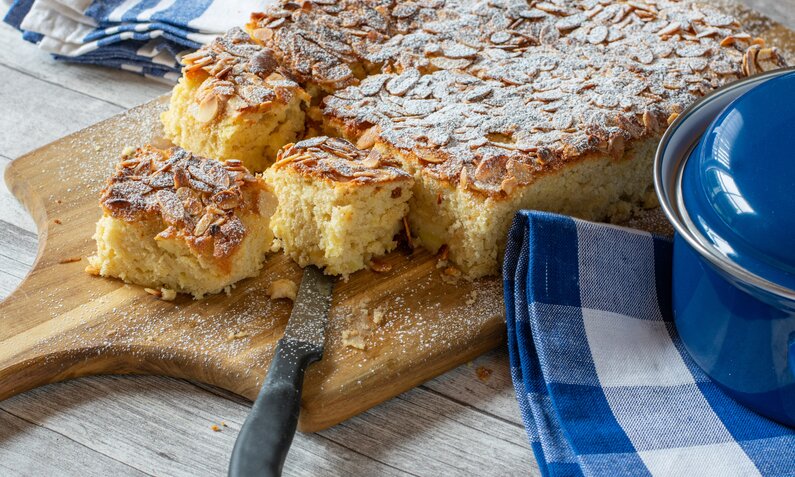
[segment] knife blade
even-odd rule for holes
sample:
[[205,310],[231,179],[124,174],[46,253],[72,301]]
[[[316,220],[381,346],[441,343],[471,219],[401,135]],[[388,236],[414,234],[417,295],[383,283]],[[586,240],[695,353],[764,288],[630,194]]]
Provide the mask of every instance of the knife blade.
[[287,326],[284,333],[284,338],[305,342],[320,348],[321,354],[325,341],[325,329],[328,319],[328,313],[331,303],[333,284],[333,278],[323,274],[316,266],[307,266],[304,270],[302,279]]
[[284,335],[278,342],[266,379],[249,415],[241,428],[233,450],[228,473],[229,477],[270,476],[279,476],[296,429],[299,412],[303,380],[306,369],[309,365],[321,359],[325,341],[325,332],[333,291],[333,278],[326,276],[315,266],[308,266],[304,270],[302,279]]

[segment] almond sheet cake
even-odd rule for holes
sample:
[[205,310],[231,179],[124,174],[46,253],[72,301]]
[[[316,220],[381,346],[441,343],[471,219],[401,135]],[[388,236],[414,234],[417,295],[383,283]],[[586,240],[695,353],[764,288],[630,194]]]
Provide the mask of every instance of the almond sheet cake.
[[450,259],[472,278],[496,273],[510,220],[518,208],[550,210],[589,219],[624,220],[637,207],[654,205],[651,159],[662,132],[683,108],[714,88],[757,71],[785,65],[777,50],[743,32],[735,19],[709,7],[679,1],[605,1],[430,0],[422,2],[345,0],[341,1],[286,2],[254,16],[247,27],[253,38],[272,50],[286,72],[313,93],[316,109],[309,116],[321,116],[327,134],[340,136],[398,158],[404,169],[415,175],[416,184],[409,212],[410,227],[424,246],[433,252],[446,243]]
[[[279,148],[300,138],[305,141],[286,146],[266,175],[284,199],[274,222],[283,249],[301,263],[322,263],[330,273],[347,273],[363,264],[332,265],[331,256],[343,256],[345,246],[360,256],[360,246],[321,239],[292,240],[310,220],[296,198],[316,194],[315,204],[338,185],[312,167],[328,166],[328,157],[315,157],[313,135],[346,139],[355,153],[388,158],[413,178],[413,187],[401,197],[408,201],[407,224],[415,242],[434,252],[445,246],[447,257],[470,278],[497,273],[510,221],[520,208],[547,210],[593,220],[623,221],[639,208],[656,206],[652,183],[652,159],[661,134],[685,107],[714,88],[746,76],[786,65],[778,50],[744,32],[736,20],[709,6],[684,1],[532,0],[428,0],[421,2],[384,0],[284,1],[252,16],[246,32],[236,29],[184,59],[183,77],[163,118],[168,136],[180,147],[226,159],[239,159],[256,170],[267,168]],[[370,182],[345,179],[345,191],[365,191],[350,195],[353,209],[365,209],[382,198]],[[384,234],[397,232],[391,212],[385,224],[380,213],[350,223],[360,230],[383,227],[380,243],[392,243]],[[372,256],[389,251],[386,246],[372,248]],[[323,143],[341,145],[344,141],[323,138]]]

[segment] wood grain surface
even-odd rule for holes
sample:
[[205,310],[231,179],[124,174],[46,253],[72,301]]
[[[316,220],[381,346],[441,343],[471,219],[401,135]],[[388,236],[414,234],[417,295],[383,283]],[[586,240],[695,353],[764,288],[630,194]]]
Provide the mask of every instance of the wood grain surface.
[[[39,255],[23,283],[0,305],[0,400],[40,385],[86,375],[105,374],[153,374],[184,378],[215,385],[252,399],[257,395],[277,340],[281,337],[292,305],[287,301],[271,301],[265,292],[272,281],[287,278],[299,283],[301,269],[281,253],[270,255],[259,277],[238,283],[229,295],[221,294],[197,301],[181,295],[174,303],[159,300],[138,286],[85,274],[86,258],[94,252],[94,224],[101,213],[96,200],[123,147],[142,145],[163,134],[158,119],[168,100],[164,96],[19,157],[5,169],[6,185],[34,216],[39,232]],[[405,249],[391,253],[381,261],[392,269],[382,274],[364,270],[336,283],[323,361],[309,368],[304,388],[299,429],[313,432],[334,425],[496,347],[503,341],[504,327],[501,282],[498,276],[472,282],[461,280],[452,281],[436,266],[437,258],[423,251]],[[365,336],[366,350],[345,346],[341,334],[353,328]],[[371,318],[376,308],[384,313],[383,322],[376,325]]]
[[[223,475],[235,433],[248,408],[248,402],[218,389],[167,378],[145,377],[130,378],[102,377],[76,380],[41,388],[0,402],[0,474],[5,475],[186,475]],[[298,435],[285,470],[285,475],[536,475],[512,394],[504,349],[498,349],[346,422],[316,434]],[[57,64],[19,40],[16,33],[5,27],[0,28],[0,76],[13,86],[14,95],[0,93],[0,107],[5,113],[0,122],[0,162],[6,162],[23,152],[165,91],[165,87],[125,73],[96,68]],[[29,270],[36,256],[35,225],[6,192],[0,195],[0,296],[8,294]],[[778,18],[795,25],[793,1],[747,0],[760,8],[785,15]],[[216,433],[208,427],[225,419],[228,426]],[[488,378],[478,379],[476,369],[493,371]],[[781,29],[782,38],[792,34]]]

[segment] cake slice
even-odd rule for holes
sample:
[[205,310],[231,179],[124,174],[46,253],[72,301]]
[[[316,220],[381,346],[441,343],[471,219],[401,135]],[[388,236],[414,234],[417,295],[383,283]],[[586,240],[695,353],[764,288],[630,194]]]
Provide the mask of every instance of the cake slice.
[[269,219],[275,207],[275,201],[263,179],[252,176],[239,161],[230,160],[225,163],[196,156],[180,148],[161,150],[148,145],[123,156],[102,192],[100,202],[103,212],[96,229],[97,254],[89,259],[91,272],[106,277],[116,277],[128,282],[156,289],[161,288],[189,294],[198,299],[208,294],[218,293],[239,280],[257,275],[274,240],[269,227]]
[[173,90],[169,107],[161,116],[166,136],[175,144],[198,154],[223,160],[238,159],[250,170],[260,172],[271,163],[281,146],[294,141],[303,134],[305,127],[305,111],[308,106],[309,96],[299,85],[280,74],[272,51],[255,44],[245,32],[238,28],[233,28],[223,36],[182,59],[184,64],[183,75]]
[[301,266],[312,264],[324,268],[325,273],[346,276],[368,266],[371,259],[393,250],[397,244],[394,238],[402,228],[413,184],[412,176],[398,168],[395,163],[376,152],[360,150],[346,140],[320,136],[285,146],[279,154],[276,163],[265,172],[266,179],[278,198],[278,207],[270,223],[278,245]]

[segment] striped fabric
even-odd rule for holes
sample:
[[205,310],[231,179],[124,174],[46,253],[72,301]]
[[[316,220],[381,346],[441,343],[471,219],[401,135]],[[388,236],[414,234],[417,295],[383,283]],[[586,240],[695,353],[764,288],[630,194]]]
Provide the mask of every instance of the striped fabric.
[[179,76],[178,56],[196,48],[232,27],[245,25],[251,11],[260,11],[274,0],[13,0],[4,21],[21,31],[24,39],[36,44],[59,60],[101,65],[133,71],[148,76],[174,82]]
[[604,475],[707,476],[795,475],[795,432],[755,414],[728,398],[690,359],[677,336],[670,307],[672,246],[669,241],[638,231],[582,221],[547,213],[523,211],[515,216],[505,257],[504,282],[509,347],[514,385],[529,438],[543,474],[550,476]]

